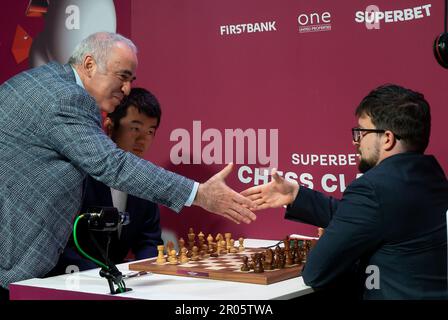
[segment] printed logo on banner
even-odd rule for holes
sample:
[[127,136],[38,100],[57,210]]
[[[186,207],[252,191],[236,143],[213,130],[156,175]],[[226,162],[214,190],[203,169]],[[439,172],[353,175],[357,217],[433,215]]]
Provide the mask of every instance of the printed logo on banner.
[[[226,164],[230,162],[241,165],[238,170],[237,176],[240,183],[257,185],[267,183],[271,180],[271,170],[279,167],[279,129],[249,128],[244,129],[238,128],[232,129],[228,128],[221,130],[214,128],[204,129],[200,120],[193,120],[191,129],[183,128],[175,128],[170,135],[170,141],[175,143],[170,149],[170,162],[175,165],[203,164],[207,165],[216,164]],[[291,158],[291,164],[298,167],[298,172],[277,170],[278,174],[290,181],[298,183],[311,189],[318,188],[328,193],[343,192],[352,180],[362,175],[361,173],[347,177],[342,173],[338,173],[338,168],[356,166],[359,155],[355,153],[347,154],[324,154],[292,153]],[[317,175],[309,173],[316,167],[328,167],[330,171]]]
[[431,15],[430,8],[431,10],[431,4],[427,4],[423,5],[410,8],[391,10],[385,11],[381,11],[379,7],[375,5],[368,5],[364,11],[357,11],[355,14],[355,22],[360,23],[364,23],[366,28],[369,30],[376,29],[380,29],[382,23],[392,23],[416,20],[428,17]]
[[170,135],[170,141],[177,143],[171,148],[170,157],[171,162],[176,165],[181,164],[225,164],[231,162],[238,164],[260,164],[269,168],[278,168],[278,129],[256,129],[250,128],[243,130],[239,128],[235,129],[224,129],[224,134],[219,130],[215,128],[210,128],[203,130],[201,121],[193,121],[192,126],[192,132],[183,128],[178,128],[172,131]]
[[[359,173],[354,176],[347,177],[342,173],[335,173],[338,167],[342,167],[357,166],[356,160],[358,156],[357,154],[303,154],[293,153],[291,156],[291,165],[300,166],[299,172],[289,171],[284,171],[278,170],[278,174],[287,180],[293,182],[298,183],[311,189],[319,188],[327,193],[344,192],[347,186],[353,179],[361,176],[363,174]],[[271,171],[263,168],[253,168],[246,165],[240,167],[238,173],[238,178],[240,182],[247,184],[252,184],[256,185],[269,183]],[[307,171],[312,169],[309,167],[328,167],[333,173],[327,172],[318,175],[314,175]]]
[[307,14],[307,13],[300,14],[297,18],[298,26],[300,33],[317,32],[326,31],[331,31],[331,15],[328,11],[321,13],[315,13],[317,12]]
[[65,11],[66,15],[68,15],[65,22],[65,27],[69,30],[79,30],[80,28],[80,10],[78,6],[74,5],[70,5],[68,6],[67,6]]
[[245,23],[241,24],[221,25],[220,28],[220,35],[222,36],[235,35],[239,35],[249,33],[253,33],[270,32],[277,31],[276,26],[276,21],[266,21],[268,22]]

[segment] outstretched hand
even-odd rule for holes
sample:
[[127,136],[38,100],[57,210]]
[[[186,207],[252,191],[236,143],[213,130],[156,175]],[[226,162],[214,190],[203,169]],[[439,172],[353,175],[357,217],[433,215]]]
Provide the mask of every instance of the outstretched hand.
[[225,178],[229,175],[233,168],[233,163],[230,163],[222,170],[216,174],[204,183],[199,185],[198,191],[195,200],[193,204],[201,207],[208,211],[225,217],[239,224],[240,222],[249,223],[256,219],[256,215],[250,210],[247,208],[254,208],[255,206],[253,202],[247,198],[236,192],[226,185]]
[[241,192],[242,195],[253,201],[256,206],[253,210],[258,210],[270,208],[275,208],[291,204],[295,199],[299,191],[299,186],[297,183],[289,182],[279,175],[276,169],[273,169],[271,174],[274,180],[266,184],[249,188]]

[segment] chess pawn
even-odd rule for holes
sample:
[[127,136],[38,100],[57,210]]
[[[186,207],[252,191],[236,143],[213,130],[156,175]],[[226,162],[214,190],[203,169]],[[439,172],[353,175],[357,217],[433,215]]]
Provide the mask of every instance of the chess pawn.
[[217,242],[217,246],[216,253],[218,255],[220,255],[222,250],[222,242],[218,240]]
[[187,251],[188,251],[186,247],[184,247],[181,249],[180,258],[180,263],[182,264],[187,263],[189,262],[189,258],[187,256]]
[[225,240],[221,240],[221,246],[222,254],[227,254],[228,252],[226,246],[226,242]]
[[174,248],[174,243],[172,241],[168,241],[166,245],[166,250],[168,257],[169,255]]
[[193,246],[192,253],[192,255],[191,260],[194,261],[198,261],[199,259],[199,255],[198,248],[197,246]]
[[237,253],[238,251],[238,249],[234,247],[234,241],[236,240],[232,239],[230,241],[230,248],[229,252],[232,253]]
[[241,271],[245,272],[249,272],[250,270],[250,268],[248,262],[248,257],[246,256],[244,256],[242,260],[243,260],[243,263],[241,267]]
[[286,260],[284,252],[282,252],[279,256],[279,263],[278,267],[281,269],[285,268]]
[[292,266],[293,264],[293,259],[291,251],[286,251],[286,257],[285,266],[288,267]]
[[163,252],[164,248],[164,246],[163,245],[159,245],[157,246],[158,254],[156,262],[158,264],[162,264],[166,263],[166,259]]
[[176,252],[174,249],[170,251],[170,257],[168,259],[169,263],[172,264],[178,264],[178,260],[176,256]]
[[255,254],[252,254],[250,255],[251,259],[249,263],[249,267],[250,269],[254,269],[255,265]]
[[207,256],[207,254],[208,246],[205,244],[203,244],[201,250],[199,252],[200,258],[203,259]]
[[244,240],[243,238],[239,238],[239,246],[238,250],[239,252],[243,252],[245,249],[243,245],[244,244]]
[[263,273],[264,271],[262,261],[260,257],[257,257],[259,258],[255,261],[254,266],[254,273]]
[[301,252],[298,248],[295,250],[294,261],[293,259],[294,264],[301,264],[302,262],[301,256]]

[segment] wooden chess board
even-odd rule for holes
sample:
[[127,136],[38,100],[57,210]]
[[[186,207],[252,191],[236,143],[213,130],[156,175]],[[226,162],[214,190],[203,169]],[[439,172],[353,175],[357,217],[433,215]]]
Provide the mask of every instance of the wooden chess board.
[[262,252],[266,249],[258,248],[246,248],[243,252],[223,254],[217,257],[208,257],[199,261],[193,261],[183,264],[172,265],[167,262],[160,265],[156,263],[156,258],[129,264],[129,269],[137,271],[148,271],[159,274],[193,277],[206,278],[210,279],[232,281],[266,285],[292,278],[300,276],[303,265],[293,265],[282,269],[266,270],[262,273],[256,273],[252,270],[246,272],[240,270],[242,264],[242,257],[258,252]]

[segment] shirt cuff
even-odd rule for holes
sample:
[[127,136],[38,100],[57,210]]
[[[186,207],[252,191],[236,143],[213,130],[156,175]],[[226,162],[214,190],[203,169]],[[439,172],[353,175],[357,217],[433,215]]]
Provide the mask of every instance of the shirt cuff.
[[199,184],[198,182],[194,182],[193,188],[190,195],[185,204],[185,206],[191,206],[196,196],[198,190]]

